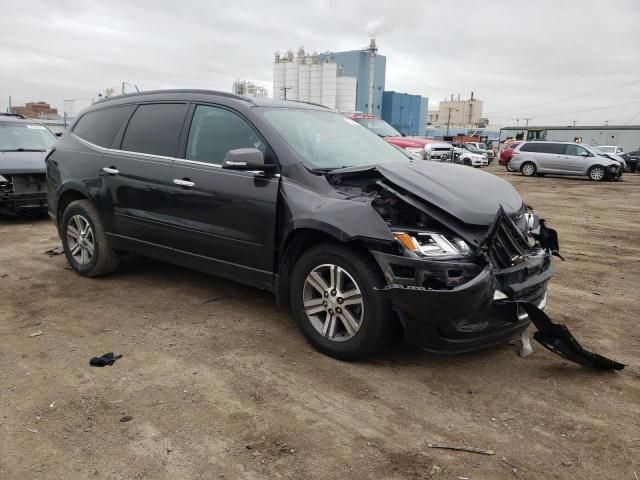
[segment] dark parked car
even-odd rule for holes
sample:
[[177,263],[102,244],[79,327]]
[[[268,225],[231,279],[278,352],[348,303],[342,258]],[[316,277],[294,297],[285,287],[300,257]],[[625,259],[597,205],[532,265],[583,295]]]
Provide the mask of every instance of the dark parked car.
[[52,132],[43,125],[34,120],[28,119],[20,115],[0,114],[0,213],[11,215],[30,213],[45,213],[47,196],[45,174],[45,161],[46,151],[54,145],[57,139]]
[[78,274],[93,277],[115,271],[121,252],[135,252],[272,291],[280,304],[290,303],[296,319],[308,340],[320,351],[342,359],[359,359],[382,349],[400,326],[407,340],[431,351],[461,352],[489,346],[522,333],[531,321],[521,306],[507,300],[519,300],[544,308],[547,284],[552,275],[552,246],[544,240],[554,235],[523,202],[511,184],[495,176],[459,165],[414,161],[374,133],[338,113],[310,104],[250,99],[220,92],[175,90],[128,95],[100,101],[80,115],[47,158],[49,212],[58,229],[68,261]]
[[625,160],[627,167],[630,172],[635,172],[639,170],[640,165],[640,150],[633,151],[624,153],[618,155]]

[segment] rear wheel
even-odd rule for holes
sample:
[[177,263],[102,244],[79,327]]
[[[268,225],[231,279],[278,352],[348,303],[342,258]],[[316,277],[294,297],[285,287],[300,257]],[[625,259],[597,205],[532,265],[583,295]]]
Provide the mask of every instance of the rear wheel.
[[510,164],[510,163],[509,161],[506,165],[506,167],[507,171],[512,172],[516,172],[516,168],[515,170]]
[[73,269],[79,274],[90,277],[96,277],[110,273],[118,267],[118,257],[112,249],[97,211],[89,200],[77,200],[67,206],[62,215],[60,233],[66,257]]
[[344,360],[355,360],[364,358],[382,350],[393,337],[394,321],[388,301],[373,289],[383,287],[386,282],[374,261],[358,250],[334,244],[321,244],[310,249],[299,258],[295,265],[291,280],[290,294],[293,313],[307,340],[318,350],[330,356]]
[[521,167],[521,171],[522,175],[529,177],[535,175],[537,170],[535,165],[531,162],[525,162]]
[[594,166],[589,170],[588,175],[591,180],[596,181],[600,181],[604,180],[606,176],[606,172],[603,166]]

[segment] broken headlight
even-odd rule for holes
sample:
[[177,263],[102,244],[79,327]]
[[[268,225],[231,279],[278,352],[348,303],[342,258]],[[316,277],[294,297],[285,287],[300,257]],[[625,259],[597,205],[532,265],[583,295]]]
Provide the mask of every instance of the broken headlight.
[[438,233],[428,232],[407,233],[405,232],[394,232],[393,235],[406,249],[417,254],[425,256],[436,256],[469,255],[473,252],[468,244],[463,240],[453,235],[446,235]]

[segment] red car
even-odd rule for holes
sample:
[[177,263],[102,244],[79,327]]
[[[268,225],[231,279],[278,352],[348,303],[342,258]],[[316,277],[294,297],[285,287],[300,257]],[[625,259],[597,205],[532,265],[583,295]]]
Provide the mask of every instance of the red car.
[[425,147],[430,141],[426,139],[404,136],[393,127],[382,119],[367,115],[352,115],[351,119],[360,124],[371,131],[384,138],[387,142],[403,149],[410,153],[415,157],[419,159],[426,159],[426,151]]
[[514,141],[504,146],[504,147],[500,154],[499,164],[506,167],[508,171],[513,171],[509,167],[509,163],[512,157],[514,149],[523,142],[521,141]]

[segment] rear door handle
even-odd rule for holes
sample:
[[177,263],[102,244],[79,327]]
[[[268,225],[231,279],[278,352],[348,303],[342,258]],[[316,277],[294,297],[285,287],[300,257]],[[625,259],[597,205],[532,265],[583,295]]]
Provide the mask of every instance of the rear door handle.
[[195,187],[195,182],[193,182],[188,179],[173,179],[173,184],[181,186],[185,188],[191,188]]
[[115,169],[117,168],[109,167],[103,167],[102,170],[104,172],[112,175],[116,175],[119,174],[119,170]]

